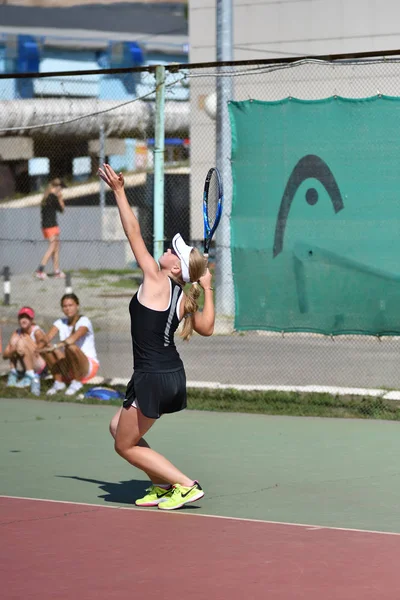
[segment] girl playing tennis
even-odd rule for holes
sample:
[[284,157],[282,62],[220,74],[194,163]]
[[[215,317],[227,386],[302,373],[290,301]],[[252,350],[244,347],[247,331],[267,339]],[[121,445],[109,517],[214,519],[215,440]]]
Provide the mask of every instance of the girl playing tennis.
[[[166,458],[149,447],[143,437],[162,414],[180,411],[186,407],[186,378],[183,364],[174,343],[174,334],[183,318],[182,338],[189,339],[193,331],[205,336],[213,335],[215,315],[210,273],[203,257],[198,250],[187,245],[179,234],[174,236],[172,249],[166,250],[157,263],[148,251],[143,240],[139,224],[129,205],[124,189],[124,181],[122,173],[118,174],[106,163],[98,174],[114,192],[122,224],[136,260],[143,273],[143,282],[132,299],[129,306],[134,360],[134,373],[127,387],[125,400],[122,407],[111,421],[110,430],[115,439],[115,451],[131,464],[145,472],[152,482],[143,498],[135,500],[137,506],[156,506],[164,510],[174,510],[199,499],[205,495],[199,483],[182,473]],[[200,286],[204,291],[204,310],[197,313],[197,299],[201,293]],[[193,283],[187,294],[182,289],[187,282]]]

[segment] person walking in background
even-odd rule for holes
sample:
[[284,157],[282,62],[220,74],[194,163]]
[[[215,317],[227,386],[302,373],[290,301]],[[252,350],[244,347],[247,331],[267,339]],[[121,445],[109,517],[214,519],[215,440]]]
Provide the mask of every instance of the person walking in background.
[[[54,395],[65,390],[66,384],[70,384],[65,393],[68,397],[78,392],[88,380],[92,379],[97,373],[99,366],[95,345],[94,332],[92,324],[88,317],[79,315],[80,306],[78,298],[74,293],[64,294],[61,300],[61,307],[66,317],[56,320],[43,341],[40,351],[54,377],[54,385],[47,391],[47,395]],[[51,340],[58,334],[60,340],[58,344],[50,345]]]
[[[181,321],[185,321],[181,334],[184,339],[189,339],[194,331],[204,336],[211,336],[214,329],[215,313],[211,283],[212,276],[200,251],[186,244],[179,233],[174,236],[172,246],[156,261],[148,251],[143,240],[139,224],[129,205],[124,189],[124,179],[122,174],[117,175],[109,165],[105,164],[98,174],[114,192],[122,224],[136,260],[143,273],[143,282],[129,304],[134,362],[134,373],[128,385],[123,406],[112,419],[109,430],[115,439],[115,451],[131,464],[147,474],[151,482],[145,497],[135,500],[138,506],[156,506],[163,510],[173,510],[204,497],[204,492],[198,481],[190,478],[183,473],[166,458],[149,447],[143,437],[163,414],[181,411],[187,406],[186,377],[183,363],[175,346],[174,335]],[[202,312],[198,311],[198,297],[203,289],[204,295],[204,307]],[[186,283],[192,283],[186,294],[183,289]]]
[[[39,395],[40,391],[40,376],[45,371],[46,363],[39,353],[39,345],[42,344],[45,337],[44,331],[34,322],[35,315],[34,310],[30,307],[25,306],[20,309],[18,313],[19,328],[12,334],[8,343],[3,353],[3,359],[9,360],[10,368],[7,382],[7,386],[21,388],[29,387],[34,394]],[[22,372],[22,378],[17,377]]]
[[60,230],[57,220],[57,212],[64,212],[65,206],[61,190],[67,186],[63,182],[60,178],[56,178],[51,181],[46,190],[41,203],[41,224],[43,236],[49,243],[48,249],[45,253],[35,274],[40,279],[44,279],[48,276],[45,272],[45,268],[49,260],[52,258],[54,275],[55,278],[64,278],[65,274],[60,269],[59,265],[60,243]]

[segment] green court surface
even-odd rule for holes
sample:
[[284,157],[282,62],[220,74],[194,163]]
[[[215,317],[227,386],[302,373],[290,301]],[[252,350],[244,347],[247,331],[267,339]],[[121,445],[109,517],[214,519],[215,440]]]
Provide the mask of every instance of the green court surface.
[[[211,412],[184,411],[178,414],[163,417],[145,437],[153,447],[164,454],[189,476],[198,479],[207,493],[199,503],[183,510],[196,514],[204,514],[273,521],[392,532],[400,532],[400,522],[397,515],[400,493],[400,426],[396,422],[267,416]],[[115,407],[43,402],[34,400],[0,399],[0,495],[128,507],[142,494],[147,482],[145,476],[115,454],[107,427]]]

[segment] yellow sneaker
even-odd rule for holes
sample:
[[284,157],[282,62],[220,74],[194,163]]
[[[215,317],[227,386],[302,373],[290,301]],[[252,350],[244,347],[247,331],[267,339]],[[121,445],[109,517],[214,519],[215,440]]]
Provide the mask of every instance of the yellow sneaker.
[[194,502],[204,496],[204,492],[201,487],[199,483],[195,481],[192,487],[184,487],[179,484],[175,484],[172,489],[172,493],[163,502],[159,504],[158,508],[164,510],[172,510],[180,508],[186,504]]
[[138,506],[148,507],[157,506],[167,500],[172,494],[173,490],[172,485],[169,489],[161,488],[156,485],[152,484],[149,488],[146,489],[147,494],[142,498],[137,499],[134,503]]

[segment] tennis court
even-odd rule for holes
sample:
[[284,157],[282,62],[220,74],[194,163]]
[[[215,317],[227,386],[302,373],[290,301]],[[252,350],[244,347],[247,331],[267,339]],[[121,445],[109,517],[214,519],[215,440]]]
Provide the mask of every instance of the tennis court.
[[400,524],[397,515],[400,492],[400,438],[396,422],[283,417],[188,411],[162,419],[148,435],[148,441],[174,461],[186,474],[199,479],[207,494],[202,500],[186,509],[166,514],[156,509],[136,509],[132,502],[147,486],[143,475],[116,456],[107,428],[114,407],[1,399],[0,404],[0,466],[2,474],[0,491],[1,567],[4,599],[143,598],[150,600],[166,593],[186,594],[191,598],[233,599],[247,597],[327,599],[399,599],[398,558],[400,547]]

